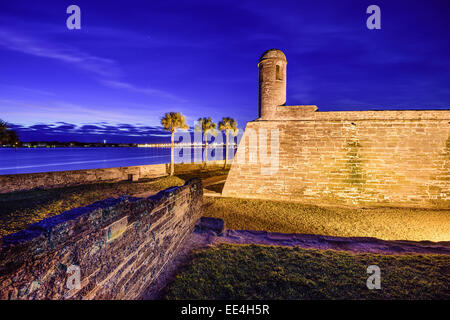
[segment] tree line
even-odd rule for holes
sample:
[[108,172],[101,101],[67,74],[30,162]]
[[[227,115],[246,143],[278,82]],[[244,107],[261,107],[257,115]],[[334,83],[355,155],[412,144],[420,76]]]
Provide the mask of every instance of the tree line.
[[19,145],[19,138],[17,134],[14,130],[10,129],[8,123],[0,119],[0,145],[7,145],[11,146],[16,147]]
[[[203,118],[199,118],[197,123],[194,127],[195,132],[202,133],[205,151],[204,149],[203,165],[206,166],[207,158],[207,152],[208,144],[207,137],[208,135],[217,136],[218,130],[224,132],[226,137],[226,152],[224,164],[224,169],[228,163],[229,152],[228,148],[229,144],[229,137],[231,133],[234,137],[238,132],[237,123],[234,118],[227,117],[223,117],[221,121],[217,124],[212,121],[211,117],[205,117]],[[161,120],[161,124],[165,130],[171,132],[171,152],[170,175],[174,175],[174,134],[179,129],[185,130],[189,128],[186,123],[185,116],[178,112],[167,112]]]

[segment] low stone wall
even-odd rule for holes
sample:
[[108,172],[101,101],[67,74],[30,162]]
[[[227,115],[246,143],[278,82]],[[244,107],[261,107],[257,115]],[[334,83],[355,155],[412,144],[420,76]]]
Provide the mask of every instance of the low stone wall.
[[[200,162],[195,162],[193,163],[176,163],[175,166],[175,174],[179,174],[195,172],[196,171],[201,171],[205,169],[204,163]],[[223,169],[224,164],[224,160],[215,160],[213,161],[207,161],[207,164],[206,169],[209,170],[218,170]],[[231,165],[233,161],[234,160],[230,159],[227,165]],[[169,168],[170,164],[167,164],[167,169],[169,173]]]
[[187,182],[184,186],[169,188],[149,198],[137,198],[125,197],[100,201],[86,207],[70,210],[60,215],[45,219],[32,225],[28,229],[0,238],[0,299],[137,299],[144,293],[152,292],[152,284],[167,263],[170,262],[183,240],[193,229],[201,215],[202,197],[202,185],[200,180],[194,179]]
[[65,171],[38,173],[6,175],[0,175],[0,194],[10,192],[30,190],[36,188],[40,188],[49,189],[47,188],[74,186],[75,185],[105,181],[116,181],[132,179],[161,177],[167,174],[166,164],[156,164],[154,165],[147,165],[137,166],[96,169]]

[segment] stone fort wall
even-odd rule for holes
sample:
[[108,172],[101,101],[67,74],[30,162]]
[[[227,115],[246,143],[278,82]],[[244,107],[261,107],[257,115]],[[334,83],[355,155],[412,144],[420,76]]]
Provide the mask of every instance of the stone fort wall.
[[[319,204],[325,203],[363,206],[368,205],[390,205],[450,208],[450,110],[430,111],[365,111],[343,112],[316,112],[317,106],[277,106],[271,121],[258,120],[248,123],[223,191],[224,196],[234,197],[300,201]],[[267,136],[267,144],[263,141]],[[272,142],[275,147],[271,150]]]
[[[31,225],[28,229],[0,238],[0,299],[136,299],[154,292],[153,284],[165,266],[173,258],[184,239],[193,229],[201,214],[203,188],[200,180],[195,179],[187,182],[184,186],[171,188],[149,198],[134,198],[126,197],[101,201],[86,207],[74,209]],[[79,287],[67,286],[67,282],[76,284],[73,277],[76,271],[72,266],[78,266],[80,277]]]

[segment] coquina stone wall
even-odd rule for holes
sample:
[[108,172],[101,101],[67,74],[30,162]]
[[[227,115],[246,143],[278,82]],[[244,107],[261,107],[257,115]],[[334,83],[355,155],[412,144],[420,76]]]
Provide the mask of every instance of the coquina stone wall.
[[121,167],[100,169],[78,170],[25,174],[0,175],[0,194],[10,192],[30,190],[36,188],[41,188],[48,189],[48,188],[72,186],[82,184],[106,181],[118,181],[122,180],[160,177],[167,174],[166,164],[156,164],[154,165],[148,165],[125,167]]
[[[135,299],[152,292],[152,283],[171,260],[183,240],[193,229],[195,224],[201,215],[202,195],[202,186],[200,180],[194,178],[181,187],[170,188],[148,198],[137,198],[125,197],[97,202],[89,206],[68,211],[60,215],[46,219],[32,225],[26,230],[3,237],[0,241],[0,299]],[[80,274],[80,287],[76,287],[76,278],[77,267]]]
[[[205,170],[205,167],[203,162],[195,162],[191,163],[183,163],[175,164],[175,174],[178,174],[193,173],[193,172]],[[206,170],[218,170],[223,169],[224,164],[224,160],[215,160],[211,161],[207,161],[206,166]],[[229,158],[228,163],[229,166],[231,164],[233,160]],[[169,169],[169,165],[167,165],[168,171]]]
[[223,191],[223,195],[233,197],[291,200],[320,204],[325,203],[358,205],[391,205],[433,207],[450,207],[450,110],[430,111],[392,111],[316,112],[316,106],[278,106],[272,120],[259,120],[248,123]]

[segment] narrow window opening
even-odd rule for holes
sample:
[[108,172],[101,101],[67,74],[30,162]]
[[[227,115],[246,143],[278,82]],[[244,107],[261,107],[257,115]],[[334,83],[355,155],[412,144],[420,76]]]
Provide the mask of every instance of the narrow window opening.
[[283,80],[281,79],[281,75],[280,66],[279,65],[276,65],[276,80]]

